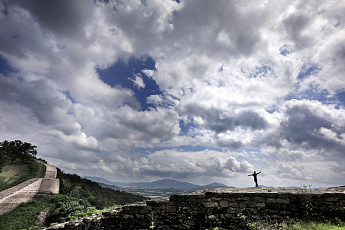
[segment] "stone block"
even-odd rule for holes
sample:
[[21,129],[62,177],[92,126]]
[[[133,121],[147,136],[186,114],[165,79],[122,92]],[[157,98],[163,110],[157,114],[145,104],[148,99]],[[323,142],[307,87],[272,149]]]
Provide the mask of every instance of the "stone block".
[[224,200],[223,200],[219,202],[219,206],[222,207],[227,207],[225,208],[229,207],[229,202]]
[[232,214],[236,214],[240,212],[240,209],[236,208],[230,208],[232,207],[228,208],[228,211],[227,212]]
[[330,197],[323,199],[327,202],[335,202],[339,201],[338,197]]
[[276,200],[278,204],[290,204],[290,199],[286,198],[277,198]]
[[229,206],[234,208],[238,208],[239,206],[240,205],[236,202],[232,203],[229,203]]
[[220,197],[219,193],[211,192],[206,192],[205,195],[205,197],[209,198],[209,197],[213,198]]
[[239,204],[239,208],[242,209],[246,207],[246,203],[244,202],[240,202]]
[[256,207],[264,208],[266,205],[266,204],[262,202],[263,203],[256,203]]
[[219,207],[218,203],[216,202],[205,202],[204,205],[204,207],[208,208],[212,208]]
[[171,197],[170,195],[169,201],[174,202],[184,202],[185,198],[184,196],[178,195],[172,195]]
[[175,213],[177,211],[176,206],[167,206],[167,212],[171,213]]
[[266,201],[266,199],[262,197],[256,197],[254,198],[255,202],[261,203],[265,203]]
[[270,203],[277,203],[276,198],[267,198],[267,201],[265,202]]
[[246,207],[252,208],[256,207],[256,202],[252,201],[247,201],[246,203]]
[[291,197],[291,193],[278,193],[278,198],[290,198]]

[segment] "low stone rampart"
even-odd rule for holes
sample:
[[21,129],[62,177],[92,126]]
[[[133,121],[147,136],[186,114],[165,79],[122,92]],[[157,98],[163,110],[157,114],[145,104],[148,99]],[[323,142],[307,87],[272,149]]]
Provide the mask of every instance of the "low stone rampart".
[[307,218],[315,218],[319,217],[330,218],[338,217],[345,218],[345,187],[337,187],[339,188],[317,189],[312,190],[290,189],[254,188],[250,189],[213,189],[205,190],[189,194],[174,195],[169,198],[149,200],[143,203],[138,203],[126,206],[75,221],[61,224],[48,228],[49,229],[101,229],[105,230],[116,229],[148,229],[153,225],[157,229],[205,229],[214,227],[218,227],[234,229],[242,229],[238,216],[239,212],[244,215],[253,219],[267,217],[279,220],[286,217],[296,217],[300,219]]

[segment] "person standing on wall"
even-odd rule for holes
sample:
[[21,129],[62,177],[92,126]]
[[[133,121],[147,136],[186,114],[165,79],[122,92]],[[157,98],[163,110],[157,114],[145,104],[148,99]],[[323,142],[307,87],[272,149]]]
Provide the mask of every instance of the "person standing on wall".
[[259,187],[257,180],[257,175],[261,173],[261,172],[256,173],[256,171],[254,171],[254,173],[247,176],[253,176],[254,177],[254,181],[256,185],[256,187]]

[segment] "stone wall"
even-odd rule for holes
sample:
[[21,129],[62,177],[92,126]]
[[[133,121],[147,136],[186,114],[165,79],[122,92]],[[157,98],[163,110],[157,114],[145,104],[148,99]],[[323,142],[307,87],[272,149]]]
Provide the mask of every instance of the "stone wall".
[[215,227],[220,227],[228,229],[246,229],[238,216],[239,212],[244,215],[253,219],[267,217],[273,220],[279,220],[285,217],[310,218],[315,218],[323,216],[326,218],[332,218],[336,217],[345,218],[345,188],[341,188],[308,191],[300,190],[275,189],[261,188],[243,191],[234,189],[213,189],[190,194],[173,195],[170,198],[150,200],[143,203],[139,203],[126,206],[76,221],[57,225],[48,229],[149,229],[153,222],[156,229],[203,229]]
[[43,178],[33,178],[26,181],[18,185],[1,192],[0,193],[0,215],[10,212],[20,205],[22,203],[30,201],[32,198],[38,194],[47,194],[51,193],[58,194],[59,192],[59,179],[56,179],[57,171],[55,166],[44,164],[46,168],[45,177]]
[[57,170],[55,166],[51,165],[45,164],[46,168],[46,170],[44,178],[42,180],[41,187],[40,185],[39,193],[48,194],[50,193],[57,194],[59,193],[60,183],[59,179],[56,179],[57,174]]
[[42,180],[42,178],[33,178],[18,185],[2,192],[0,194],[0,215],[7,213],[11,211],[22,203],[30,200],[38,193]]

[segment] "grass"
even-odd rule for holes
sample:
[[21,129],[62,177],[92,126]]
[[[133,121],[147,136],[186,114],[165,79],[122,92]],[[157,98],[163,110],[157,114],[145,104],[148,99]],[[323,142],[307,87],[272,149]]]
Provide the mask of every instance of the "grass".
[[[9,230],[27,229],[31,230],[36,229],[41,229],[41,227],[36,226],[38,221],[38,215],[44,210],[48,208],[52,211],[56,208],[56,204],[53,197],[60,196],[58,195],[54,195],[46,197],[41,197],[27,203],[23,203],[11,212],[0,216],[0,229]],[[82,211],[76,210],[73,214],[66,217],[66,221],[70,221],[78,219],[89,216],[93,214],[100,213],[107,210],[114,209],[120,206],[117,205],[100,210],[93,207],[87,207],[86,211]],[[51,223],[45,223],[49,226]]]
[[316,222],[312,221],[308,222],[298,222],[292,225],[289,229],[294,230],[344,230],[345,228],[345,222],[341,221],[337,220],[339,221],[331,222]]
[[261,221],[251,222],[246,225],[252,230],[344,230],[345,228],[345,222],[340,220],[336,218],[335,220],[331,221],[309,221],[301,220],[289,219],[284,221],[280,223]]
[[29,179],[37,177],[44,177],[45,170],[45,166],[34,161],[30,160],[25,162],[9,164],[4,167],[0,173],[0,191],[2,191],[12,187],[21,183]]
[[33,201],[26,203],[24,203],[17,207],[16,209],[9,213],[0,216],[0,229],[13,230],[23,229],[27,229],[31,228],[36,225],[40,212],[47,208],[51,206],[48,199],[44,199],[46,200],[42,200],[39,202]]

